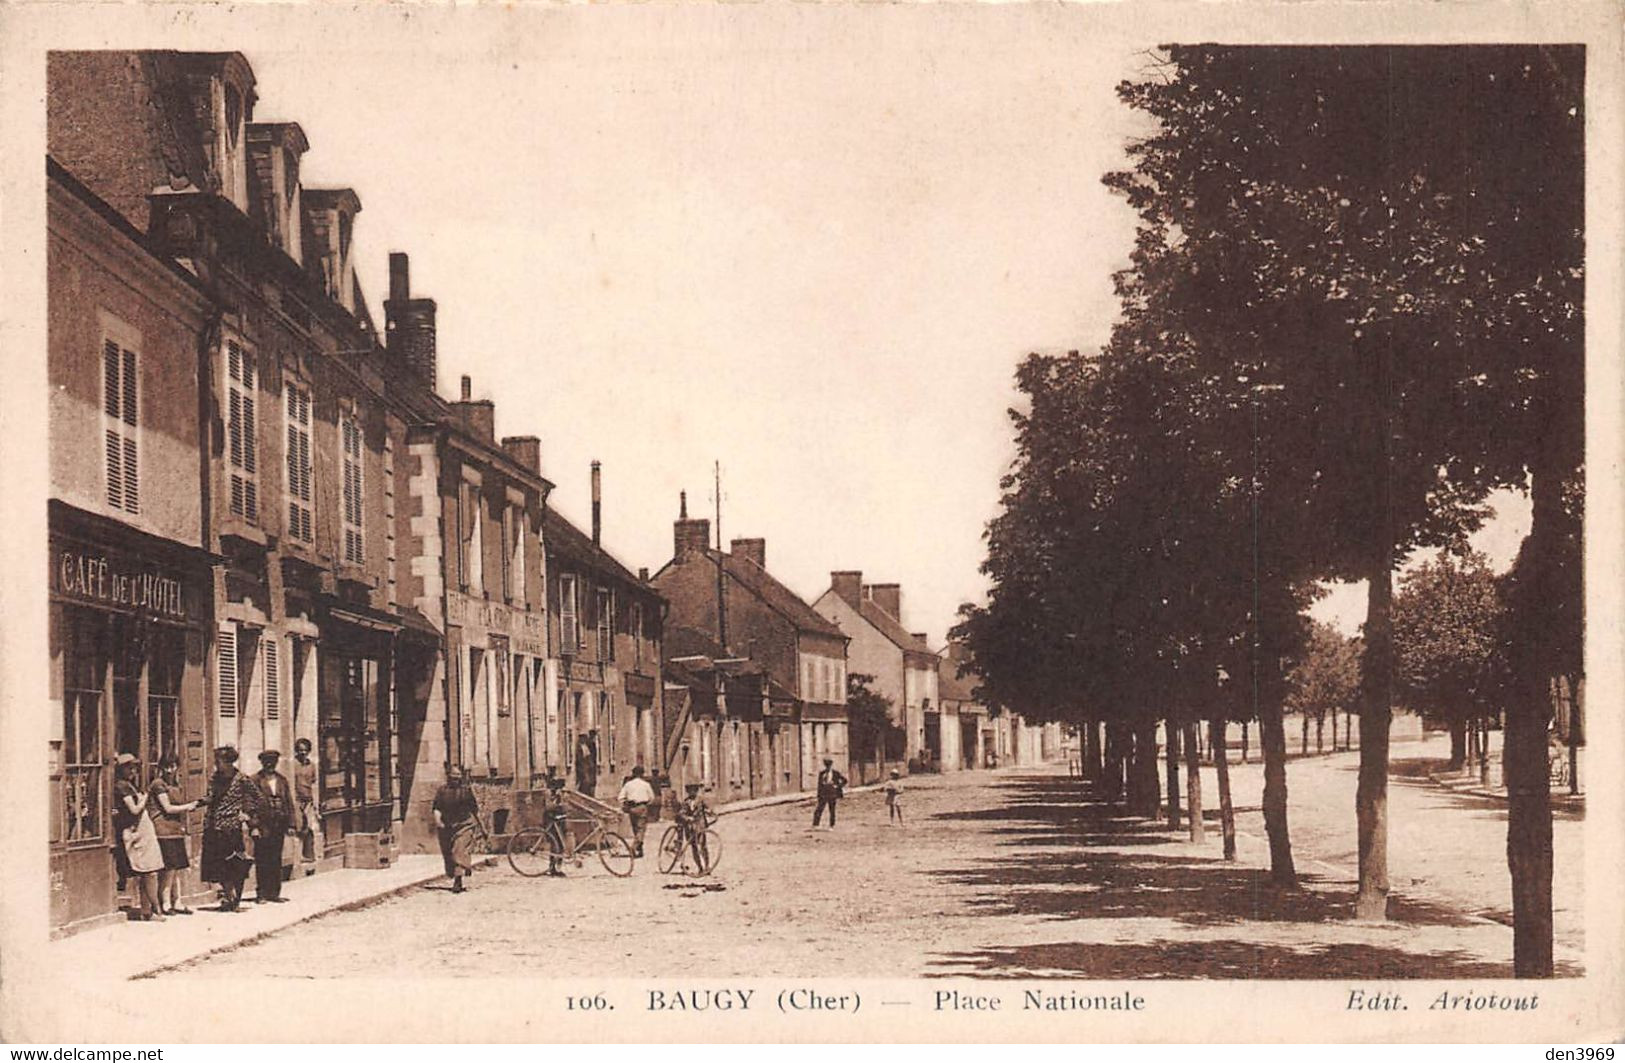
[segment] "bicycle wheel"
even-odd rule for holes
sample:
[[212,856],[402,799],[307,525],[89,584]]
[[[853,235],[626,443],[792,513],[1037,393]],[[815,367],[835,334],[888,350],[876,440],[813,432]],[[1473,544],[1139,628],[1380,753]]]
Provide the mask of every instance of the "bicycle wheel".
[[599,839],[598,856],[605,869],[618,877],[626,877],[632,874],[635,863],[635,857],[632,845],[622,836],[613,832],[605,832]]
[[680,841],[678,828],[674,825],[667,828],[662,835],[659,846],[657,868],[663,874],[670,874],[676,866],[682,854],[683,847]]
[[690,873],[697,877],[708,875],[714,871],[720,859],[722,849],[720,837],[715,830],[707,829],[698,835],[691,845],[689,856],[694,858],[691,867]]
[[544,829],[532,827],[523,829],[511,836],[507,848],[508,861],[515,871],[526,877],[539,877],[547,871],[549,864],[549,837]]

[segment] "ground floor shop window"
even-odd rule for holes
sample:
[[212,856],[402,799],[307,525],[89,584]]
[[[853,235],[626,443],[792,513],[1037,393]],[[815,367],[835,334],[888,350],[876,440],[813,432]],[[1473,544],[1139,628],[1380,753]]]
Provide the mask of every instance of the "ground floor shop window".
[[90,610],[68,609],[63,612],[61,656],[64,680],[63,725],[58,757],[60,768],[57,788],[59,813],[55,840],[70,844],[99,840],[103,835],[102,799],[103,785],[103,766],[109,755],[104,750],[102,716],[108,654],[108,634],[105,616]]
[[388,668],[382,659],[367,656],[334,654],[324,658],[324,695],[320,705],[322,803],[325,811],[338,812],[337,827],[346,832],[381,828],[379,808],[392,804],[391,725],[388,703]]

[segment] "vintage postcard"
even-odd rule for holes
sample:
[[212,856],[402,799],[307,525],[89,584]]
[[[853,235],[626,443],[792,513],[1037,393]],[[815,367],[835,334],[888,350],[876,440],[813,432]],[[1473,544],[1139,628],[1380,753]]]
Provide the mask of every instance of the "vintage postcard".
[[5,382],[0,667],[4,768],[0,1037],[18,1043],[621,1041],[1611,1041],[1622,1036],[1621,817],[1621,32],[1617,4],[750,3],[746,4],[23,4],[0,7]]

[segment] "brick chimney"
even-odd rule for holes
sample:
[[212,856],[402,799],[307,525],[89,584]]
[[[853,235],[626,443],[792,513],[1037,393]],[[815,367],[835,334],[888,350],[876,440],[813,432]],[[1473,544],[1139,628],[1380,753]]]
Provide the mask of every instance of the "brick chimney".
[[687,514],[686,491],[680,493],[680,514],[674,525],[674,557],[681,558],[690,553],[703,553],[708,549],[710,541],[710,521],[706,519],[690,519]]
[[591,534],[593,545],[599,545],[601,541],[601,467],[600,461],[592,460],[590,467],[591,491]]
[[432,299],[411,297],[408,255],[403,252],[391,252],[389,259],[389,295],[384,304],[386,323],[386,347],[391,355],[432,390],[438,391],[436,356],[436,302]]
[[919,644],[921,648],[928,648],[927,632],[915,632],[910,635]]
[[730,552],[735,556],[743,558],[753,562],[756,566],[765,570],[765,538],[736,538],[731,541]]
[[247,126],[248,181],[249,215],[261,226],[268,240],[296,262],[303,263],[302,240],[305,221],[299,173],[302,156],[309,148],[305,134],[297,123],[254,123]]
[[869,585],[864,588],[865,596],[869,598],[884,611],[895,619],[901,620],[901,593],[899,583]]
[[508,456],[527,471],[541,476],[541,461],[539,439],[534,436],[511,436],[502,438],[501,447]]
[[859,609],[863,591],[861,571],[832,571],[830,575],[831,579],[831,587],[837,595],[854,609]]
[[494,418],[494,403],[490,400],[473,400],[471,396],[471,377],[464,374],[461,378],[460,400],[451,404],[454,413],[467,431],[481,441],[489,445],[495,445]]

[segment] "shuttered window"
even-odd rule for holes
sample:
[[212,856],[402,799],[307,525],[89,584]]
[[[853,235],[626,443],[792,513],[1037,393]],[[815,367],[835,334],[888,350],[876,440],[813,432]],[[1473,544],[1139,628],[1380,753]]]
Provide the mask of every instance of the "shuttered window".
[[343,558],[347,563],[364,564],[362,431],[354,416],[346,415],[340,418],[341,442],[343,461]]
[[217,683],[216,697],[217,737],[221,744],[235,743],[239,713],[238,694],[237,627],[232,623],[223,623],[218,626],[216,645],[217,657],[216,675]]
[[574,655],[581,647],[581,631],[579,622],[577,580],[573,575],[560,576],[560,622],[561,652],[567,655]]
[[263,717],[266,721],[281,720],[281,693],[279,659],[279,640],[274,636],[268,634],[261,640],[264,673],[263,686]]
[[140,512],[140,483],[138,429],[137,354],[112,339],[103,339],[104,416],[104,446],[108,504],[114,508],[133,514]]
[[286,492],[288,503],[286,535],[290,538],[308,544],[313,542],[311,435],[311,403],[309,391],[289,384],[285,389],[287,432],[287,469]]
[[613,601],[612,592],[607,589],[600,589],[596,594],[597,617],[598,660],[603,661],[613,660]]
[[253,355],[236,340],[228,339],[226,343],[227,441],[230,482],[230,512],[250,522],[258,523],[256,375]]
[[516,526],[513,506],[504,504],[501,516],[501,577],[502,593],[505,601],[512,602],[516,599],[514,583],[513,546],[514,531]]

